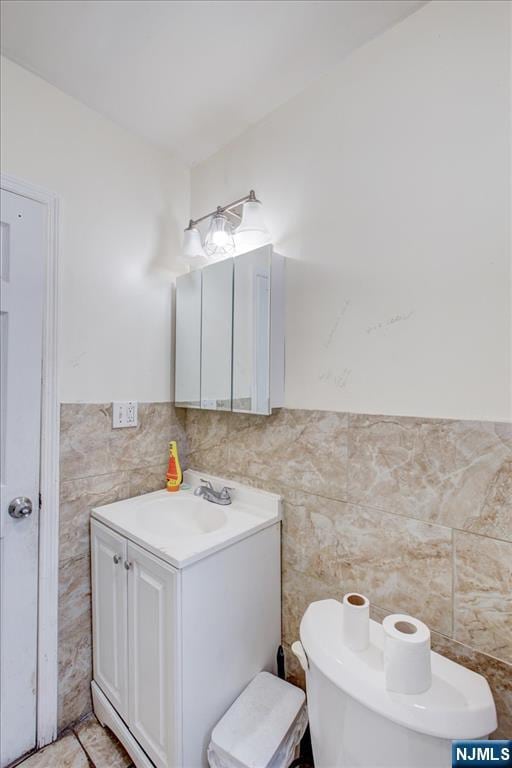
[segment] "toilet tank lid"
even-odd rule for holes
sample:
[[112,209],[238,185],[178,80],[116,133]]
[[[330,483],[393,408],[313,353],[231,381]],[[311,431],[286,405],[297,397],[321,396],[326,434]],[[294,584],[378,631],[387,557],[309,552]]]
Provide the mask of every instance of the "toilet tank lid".
[[370,619],[370,645],[364,652],[353,652],[342,642],[343,605],[334,599],[311,603],[305,613],[300,626],[300,638],[309,662],[342,691],[370,709],[400,725],[430,736],[449,739],[474,739],[488,736],[497,726],[495,705],[488,683],[484,677],[436,653],[431,651],[432,687],[422,694],[400,694],[388,691],[385,687],[383,660],[384,634],[381,624]]

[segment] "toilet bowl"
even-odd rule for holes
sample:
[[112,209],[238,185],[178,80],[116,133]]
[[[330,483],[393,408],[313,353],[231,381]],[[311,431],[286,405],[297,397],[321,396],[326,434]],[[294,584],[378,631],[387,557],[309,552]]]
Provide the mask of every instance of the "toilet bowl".
[[300,628],[300,643],[294,644],[294,649],[305,670],[309,717],[315,768],[451,768],[451,740],[483,739],[496,728],[496,712],[492,695],[485,678],[432,651],[432,686],[422,694],[399,694],[386,690],[383,663],[384,633],[379,623],[370,620],[370,644],[364,652],[354,652],[343,644],[343,605],[334,599],[311,603],[304,615]]

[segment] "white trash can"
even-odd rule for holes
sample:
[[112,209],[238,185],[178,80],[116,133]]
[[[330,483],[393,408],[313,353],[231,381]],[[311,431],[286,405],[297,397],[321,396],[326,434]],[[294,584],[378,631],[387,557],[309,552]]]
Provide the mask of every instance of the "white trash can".
[[299,688],[267,672],[260,672],[245,689],[213,729],[208,750],[208,760],[211,768],[287,768],[296,756],[297,748],[306,729],[308,720],[304,692]]

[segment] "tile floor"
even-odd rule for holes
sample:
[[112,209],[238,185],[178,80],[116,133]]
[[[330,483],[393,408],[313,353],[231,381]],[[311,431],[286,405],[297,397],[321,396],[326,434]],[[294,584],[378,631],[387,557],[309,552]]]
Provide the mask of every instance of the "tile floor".
[[90,714],[62,736],[55,742],[29,757],[20,763],[16,768],[92,768],[133,768],[132,761],[121,745],[108,729],[104,729],[99,723],[93,714]]

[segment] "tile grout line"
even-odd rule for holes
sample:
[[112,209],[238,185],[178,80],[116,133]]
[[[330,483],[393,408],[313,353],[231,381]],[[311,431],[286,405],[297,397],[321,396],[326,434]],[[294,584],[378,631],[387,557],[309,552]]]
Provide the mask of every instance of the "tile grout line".
[[83,475],[72,477],[61,477],[60,482],[61,486],[67,483],[90,479],[107,477],[112,475],[119,476],[120,473],[125,472],[133,472],[160,468],[167,465],[167,458],[166,458],[160,462],[142,465],[138,465],[135,467],[130,467],[120,468],[107,472],[88,475]]
[[88,763],[91,768],[97,768],[93,761],[92,760],[89,754],[75,732],[72,728],[72,732],[82,751],[85,755],[86,759]]

